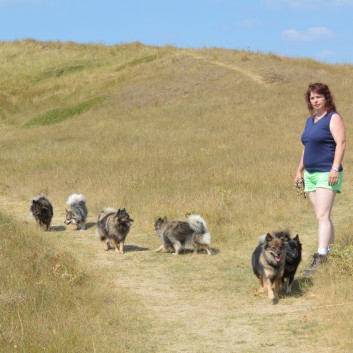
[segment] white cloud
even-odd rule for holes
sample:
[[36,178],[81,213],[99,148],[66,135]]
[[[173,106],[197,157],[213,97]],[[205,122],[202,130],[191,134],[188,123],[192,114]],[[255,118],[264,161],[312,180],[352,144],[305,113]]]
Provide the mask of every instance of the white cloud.
[[332,31],[327,28],[323,27],[314,27],[304,31],[299,31],[295,29],[287,29],[282,32],[282,36],[287,39],[297,41],[311,41],[321,39],[328,39],[334,37],[334,35]]
[[329,50],[324,50],[319,53],[319,57],[325,58],[332,57],[335,55],[333,51]]

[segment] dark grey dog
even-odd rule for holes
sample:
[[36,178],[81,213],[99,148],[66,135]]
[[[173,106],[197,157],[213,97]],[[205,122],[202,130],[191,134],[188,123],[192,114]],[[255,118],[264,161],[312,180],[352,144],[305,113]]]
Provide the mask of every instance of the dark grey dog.
[[191,249],[196,251],[200,248],[205,249],[210,256],[212,253],[209,246],[211,242],[211,235],[208,230],[205,220],[199,215],[190,215],[186,221],[168,221],[166,217],[157,219],[155,223],[155,228],[158,235],[162,241],[162,245],[154,251],[159,252],[171,249],[175,250],[175,255],[178,255],[181,249]]
[[66,209],[66,218],[64,222],[67,225],[71,224],[75,224],[76,225],[76,229],[85,230],[85,226],[87,218],[88,212],[86,205],[86,201],[85,197],[81,194],[73,194],[68,197],[67,204],[69,205],[69,209]]
[[282,279],[282,283],[286,286],[286,293],[290,295],[293,281],[298,267],[301,261],[302,255],[302,245],[299,239],[298,233],[293,239],[289,239],[287,243],[286,250],[286,257],[284,274]]
[[96,232],[100,239],[104,244],[105,250],[109,251],[108,250],[112,248],[117,252],[124,253],[124,243],[127,236],[130,230],[133,220],[129,215],[125,208],[121,209],[117,211],[112,208],[105,208],[99,213],[97,221],[97,228]]
[[52,205],[49,200],[45,195],[39,195],[33,198],[32,199],[30,205],[30,212],[31,214],[35,219],[38,225],[42,227],[46,230],[50,230],[49,229],[53,215],[53,209]]

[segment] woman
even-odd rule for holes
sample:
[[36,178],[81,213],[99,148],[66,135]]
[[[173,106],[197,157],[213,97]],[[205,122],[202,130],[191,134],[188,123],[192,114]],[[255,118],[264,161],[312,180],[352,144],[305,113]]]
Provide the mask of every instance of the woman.
[[334,229],[331,219],[331,212],[336,194],[341,192],[341,186],[343,179],[343,173],[342,162],[346,145],[344,124],[341,116],[337,113],[333,98],[328,86],[322,83],[309,84],[305,97],[307,106],[311,116],[307,119],[305,128],[301,138],[304,147],[295,178],[296,183],[302,182],[302,172],[304,171],[304,177],[305,192],[308,192],[310,200],[314,208],[316,217],[318,224],[318,251],[313,256],[313,260],[308,270],[303,272],[309,274],[313,273],[316,267],[320,264],[326,261],[329,248],[329,244],[333,244],[335,236]]

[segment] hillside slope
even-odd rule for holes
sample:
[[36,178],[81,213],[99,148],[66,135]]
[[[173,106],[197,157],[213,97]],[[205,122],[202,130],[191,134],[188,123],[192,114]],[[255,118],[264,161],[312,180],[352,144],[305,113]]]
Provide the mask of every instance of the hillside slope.
[[[264,352],[315,352],[319,347],[322,352],[346,352],[351,348],[350,335],[353,330],[347,315],[353,310],[348,296],[352,289],[351,282],[337,279],[332,271],[316,276],[314,280],[298,275],[292,297],[284,296],[276,307],[271,305],[266,297],[257,295],[257,281],[251,270],[250,259],[260,233],[284,228],[299,234],[304,248],[304,267],[316,245],[316,226],[309,201],[296,196],[293,180],[301,150],[300,137],[307,114],[303,96],[309,82],[326,81],[335,93],[339,110],[346,121],[347,137],[351,135],[350,112],[353,99],[350,84],[353,78],[353,67],[348,65],[332,66],[308,60],[283,58],[276,55],[210,48],[201,50],[150,47],[135,43],[110,47],[56,42],[48,43],[29,41],[0,44],[0,133],[1,155],[0,184],[0,210],[23,222],[32,222],[28,216],[28,199],[42,192],[48,195],[54,206],[54,231],[47,233],[64,249],[69,249],[84,262],[98,266],[106,275],[105,279],[129,291],[134,299],[142,303],[150,323],[146,330],[154,352],[253,352],[260,349]],[[160,245],[152,226],[158,216],[184,220],[188,213],[199,213],[206,219],[211,231],[215,256],[184,254],[178,257],[152,252]],[[122,256],[102,251],[95,235],[94,223],[98,212],[106,206],[126,208],[135,220],[128,242],[127,252]],[[91,227],[84,232],[62,229],[67,196],[75,191],[87,197]],[[353,162],[349,152],[345,157],[346,176],[343,194],[339,196],[333,213],[339,241],[340,231],[351,221],[348,212],[352,201],[349,168]]]

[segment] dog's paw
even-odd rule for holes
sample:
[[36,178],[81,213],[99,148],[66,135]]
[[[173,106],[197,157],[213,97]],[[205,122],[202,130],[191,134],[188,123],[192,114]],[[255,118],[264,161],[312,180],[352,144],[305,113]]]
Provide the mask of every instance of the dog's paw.
[[278,298],[273,298],[272,301],[273,306],[274,305],[278,304]]

